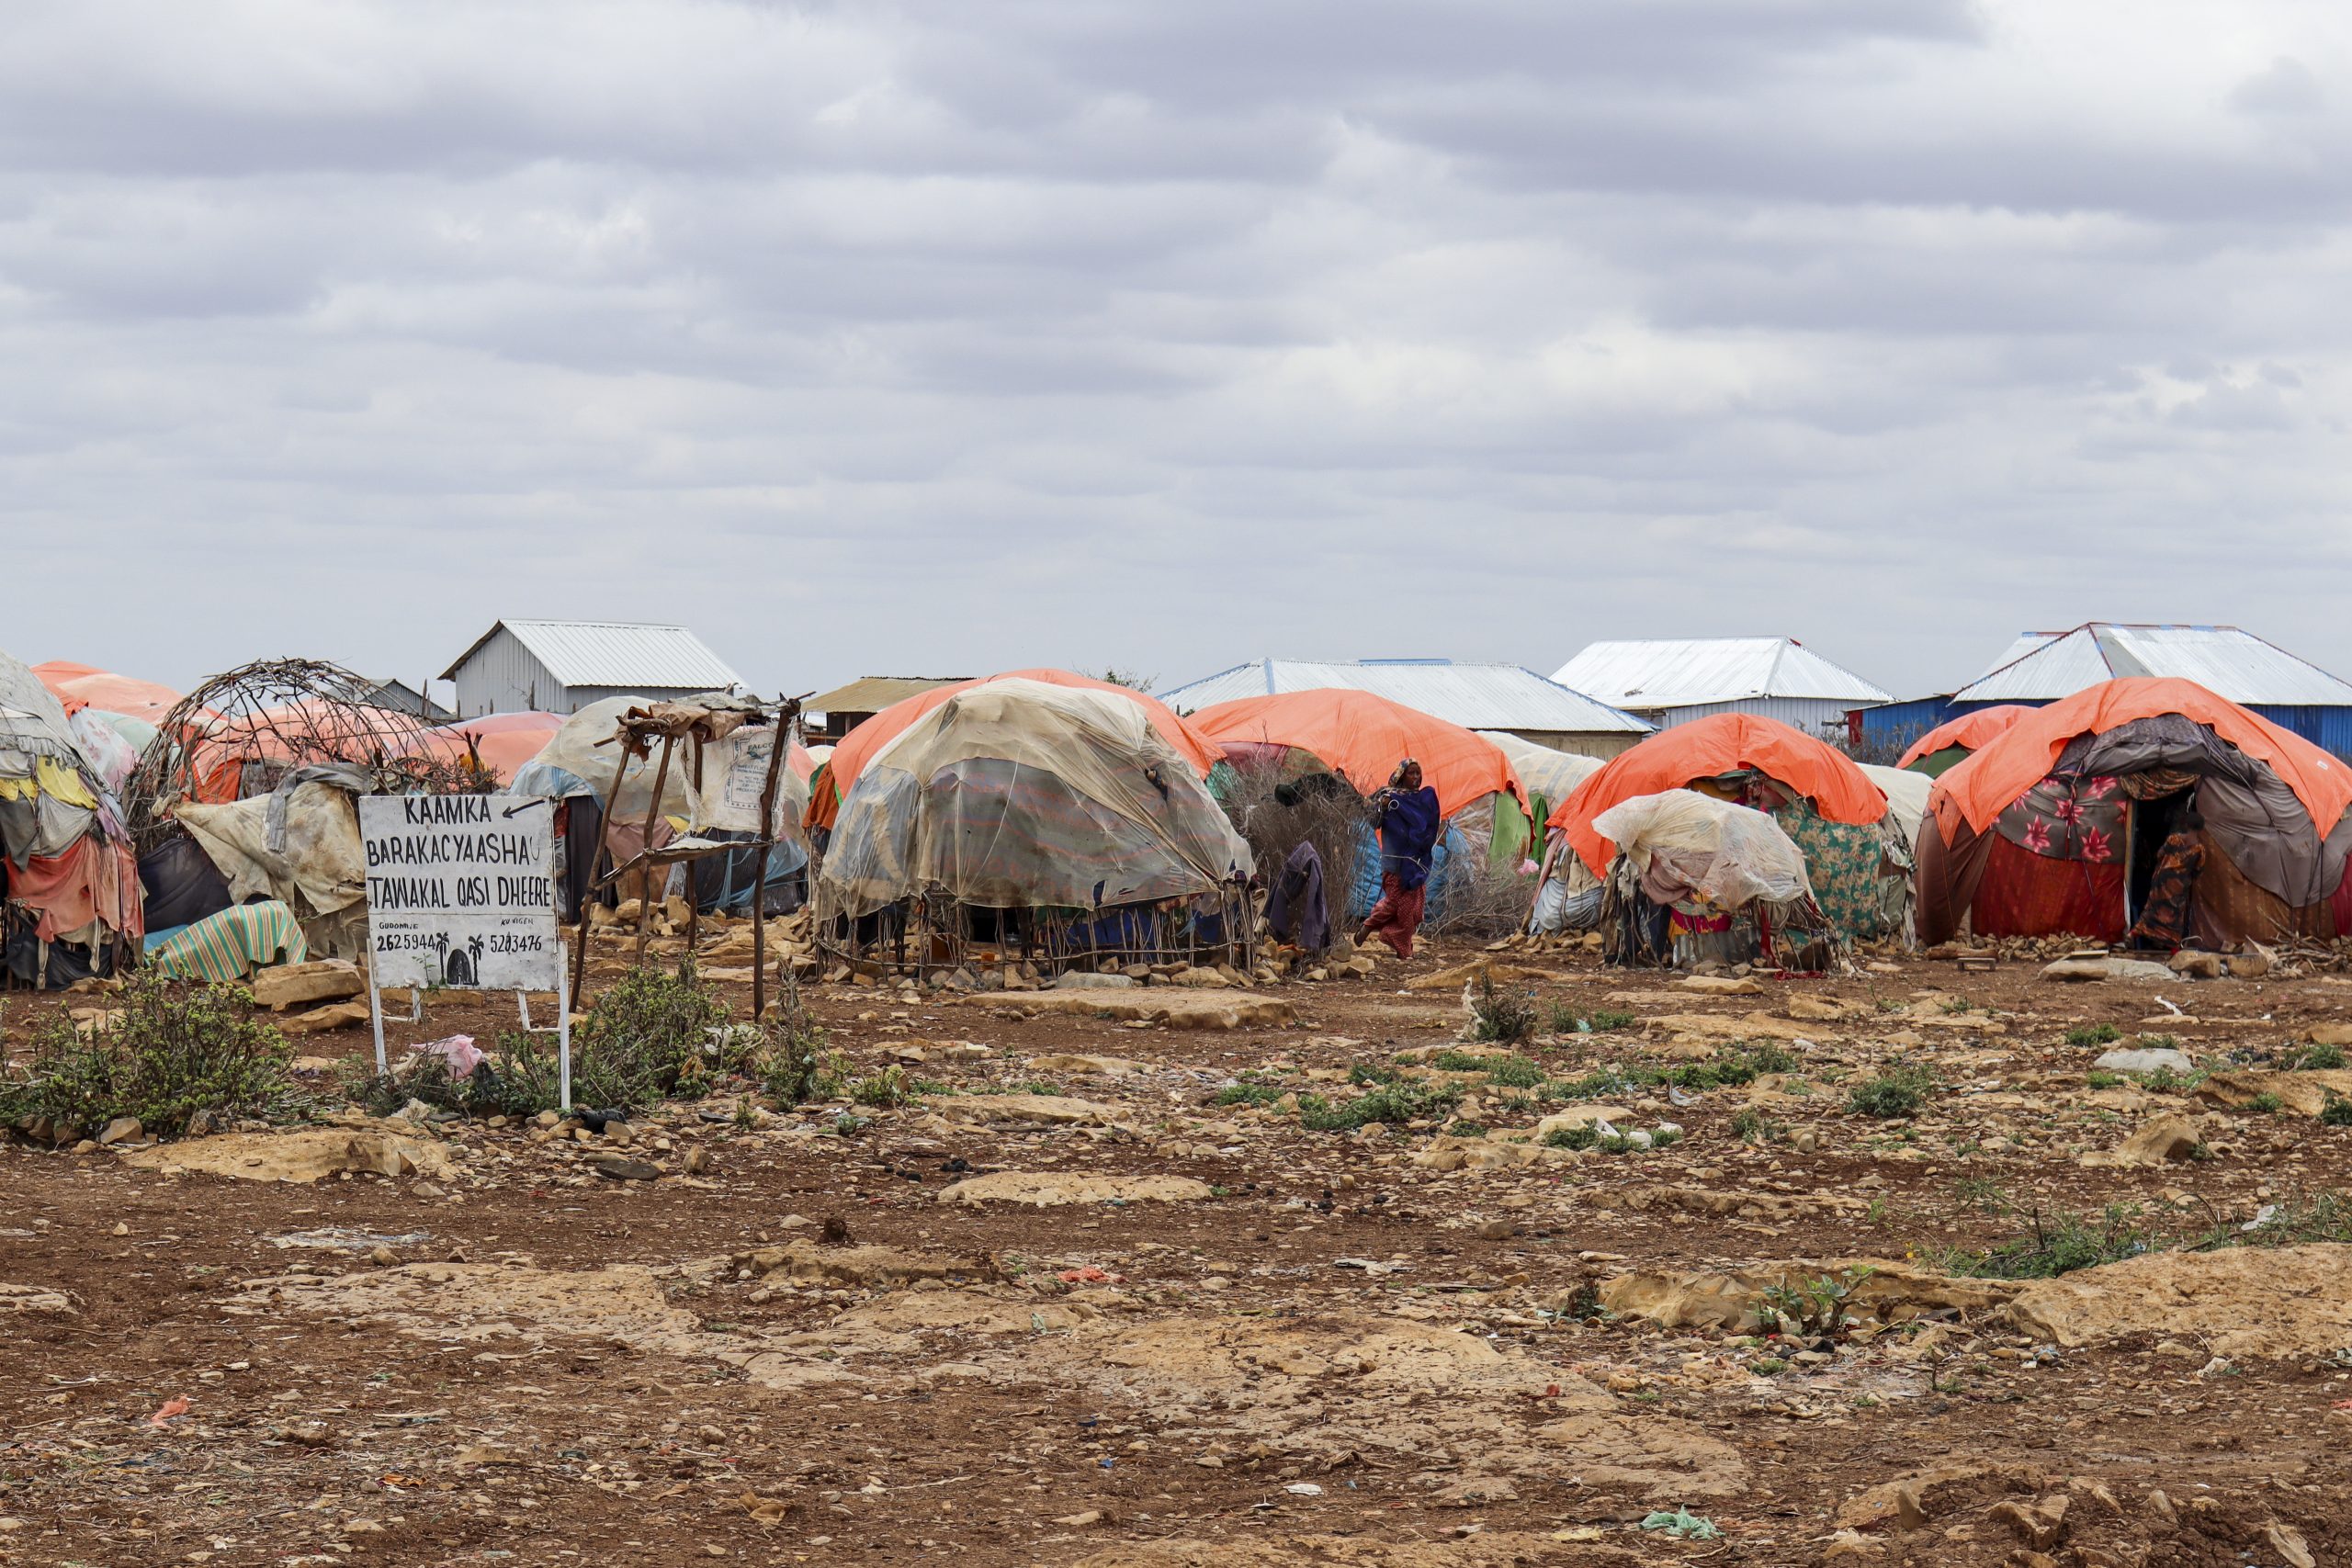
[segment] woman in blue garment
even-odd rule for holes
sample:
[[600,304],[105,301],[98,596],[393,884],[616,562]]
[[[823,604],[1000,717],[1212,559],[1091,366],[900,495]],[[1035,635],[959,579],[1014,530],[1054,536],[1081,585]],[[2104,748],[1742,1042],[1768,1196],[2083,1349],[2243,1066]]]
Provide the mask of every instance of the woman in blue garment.
[[1427,882],[1442,822],[1436,791],[1424,785],[1421,764],[1408,757],[1399,765],[1386,786],[1374,795],[1370,803],[1382,846],[1382,895],[1355,939],[1360,945],[1375,934],[1404,960],[1412,957],[1415,934],[1423,918]]

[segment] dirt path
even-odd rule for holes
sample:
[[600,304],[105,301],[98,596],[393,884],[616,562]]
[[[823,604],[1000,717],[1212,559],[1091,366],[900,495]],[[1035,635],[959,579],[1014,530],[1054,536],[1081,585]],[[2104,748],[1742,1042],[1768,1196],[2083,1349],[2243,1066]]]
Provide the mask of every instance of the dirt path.
[[[1464,1021],[1459,985],[1405,986],[1477,955],[1457,945],[1359,982],[1279,987],[1291,1023],[1204,1030],[837,987],[818,991],[815,1010],[862,1075],[897,1061],[924,1088],[917,1103],[736,1117],[733,1096],[641,1118],[627,1145],[455,1122],[398,1132],[430,1145],[417,1173],[284,1183],[153,1168],[154,1152],[0,1149],[0,1561],[42,1563],[909,1562],[1085,1564],[1903,1563],[2231,1564],[2352,1561],[2342,1434],[2352,1432],[2352,1277],[2335,1243],[2142,1258],[2044,1283],[1948,1279],[1946,1258],[2123,1203],[2164,1242],[2286,1206],[2301,1239],[2352,1231],[2295,1201],[2352,1185],[2352,1132],[2312,1116],[2325,1074],[2261,1077],[2287,1045],[2352,1017],[2341,977],[2061,987],[2019,963],[1981,976],[1914,958],[1849,980],[1762,980],[1754,994],[1713,995],[1566,955],[1498,955],[1569,1029],[1521,1044],[1550,1090],[1442,1055]],[[1424,1126],[1308,1131],[1290,1096],[1349,1102],[1351,1067],[1464,1096]],[[1763,1341],[1742,1321],[1795,1262],[1795,1280],[1851,1280],[1855,1333]],[[1931,1065],[1939,1082],[1913,1118],[1849,1112],[1848,1093],[1898,1056]],[[2098,1055],[2163,1033],[2215,1079],[2093,1077]],[[1606,1106],[1621,1131],[1683,1130],[1652,1150],[1555,1147],[1529,1135]],[[1693,1091],[1595,1073],[1746,1060],[1771,1070]],[[462,1001],[397,1034],[495,1033],[512,1008]],[[2177,1158],[2123,1164],[2135,1132],[2178,1116]],[[610,1180],[589,1162],[616,1151],[664,1168],[653,1181]],[[1686,1540],[1640,1523],[1681,1507],[1722,1534]],[[357,1026],[299,1042],[321,1058],[366,1053]],[[11,1000],[11,1048],[43,1006]],[[2124,1039],[2069,1044],[2068,1030],[2101,1022]]]

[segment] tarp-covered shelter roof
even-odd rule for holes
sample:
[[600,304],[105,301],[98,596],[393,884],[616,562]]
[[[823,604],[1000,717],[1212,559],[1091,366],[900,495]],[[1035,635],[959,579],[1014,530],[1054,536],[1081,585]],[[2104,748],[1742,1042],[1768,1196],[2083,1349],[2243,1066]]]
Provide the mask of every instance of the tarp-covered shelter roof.
[[1948,842],[1957,842],[1962,823],[1981,833],[2051,771],[2071,740],[2081,735],[2099,735],[2141,719],[2177,714],[2211,730],[2218,738],[2268,766],[2302,803],[2320,834],[2330,832],[2352,805],[2352,767],[2260,716],[2190,681],[2144,678],[2109,681],[2030,713],[1939,780],[1930,805]]
[[803,713],[829,715],[838,713],[874,714],[904,700],[938,688],[964,683],[972,678],[960,676],[940,677],[863,676],[833,690],[808,698],[803,705]]
[[565,687],[711,691],[744,686],[743,679],[686,627],[681,626],[592,621],[503,620],[497,622],[440,674],[440,679],[454,680],[462,668],[503,626]]
[[2230,626],[2145,625],[2090,622],[2067,631],[2023,633],[1981,677],[1951,696],[1954,704],[2050,702],[2113,679],[2151,677],[2189,681],[2233,703],[2254,706],[2352,706],[2352,685],[2247,631]]
[[1495,742],[1464,728],[1372,693],[1350,689],[1320,689],[1236,700],[1201,710],[1191,717],[1201,731],[1220,744],[1283,746],[1307,752],[1339,773],[1361,794],[1368,796],[1385,784],[1400,761],[1408,756],[1421,763],[1425,784],[1436,791],[1442,814],[1449,817],[1477,801],[1500,792],[1524,803],[1527,795],[1508,755]]
[[1184,712],[1244,698],[1319,689],[1351,689],[1371,693],[1470,729],[1644,735],[1653,728],[1647,722],[1519,665],[1413,659],[1324,661],[1264,659],[1221,671],[1161,694],[1172,705]]
[[1552,681],[1606,704],[1640,711],[1766,698],[1844,700],[1857,705],[1893,701],[1890,694],[1788,637],[1603,640],[1590,644],[1552,675]]
[[1594,818],[1625,799],[1682,788],[1692,781],[1753,771],[1808,798],[1820,818],[1834,824],[1866,825],[1881,821],[1889,810],[1886,797],[1852,760],[1820,740],[1769,717],[1733,712],[1713,716],[1658,733],[1605,764],[1554,811],[1550,825],[1566,830],[1572,845],[1596,874],[1605,874],[1615,846],[1595,827]]
[[1982,749],[2032,710],[2029,707],[2016,705],[1996,705],[1962,713],[1928,731],[1906,749],[1896,766],[1906,769],[1918,761],[1954,747],[1972,751]]

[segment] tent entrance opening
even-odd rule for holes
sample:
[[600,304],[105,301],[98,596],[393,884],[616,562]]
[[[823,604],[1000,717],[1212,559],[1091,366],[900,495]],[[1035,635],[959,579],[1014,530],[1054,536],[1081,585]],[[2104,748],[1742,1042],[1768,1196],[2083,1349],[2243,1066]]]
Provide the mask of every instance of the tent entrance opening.
[[2143,909],[2162,848],[2176,829],[2181,813],[2189,805],[2189,792],[2182,791],[2131,802],[2127,812],[2126,850],[2126,925],[2138,921]]

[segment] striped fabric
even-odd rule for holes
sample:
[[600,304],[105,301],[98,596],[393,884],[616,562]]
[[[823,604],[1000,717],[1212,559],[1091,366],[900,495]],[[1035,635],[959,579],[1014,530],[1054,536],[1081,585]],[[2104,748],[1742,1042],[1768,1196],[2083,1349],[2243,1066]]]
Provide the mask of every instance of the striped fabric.
[[150,951],[149,959],[164,976],[222,982],[238,981],[254,969],[277,962],[303,963],[308,957],[307,944],[300,926],[289,906],[272,899],[232,908],[180,928]]

